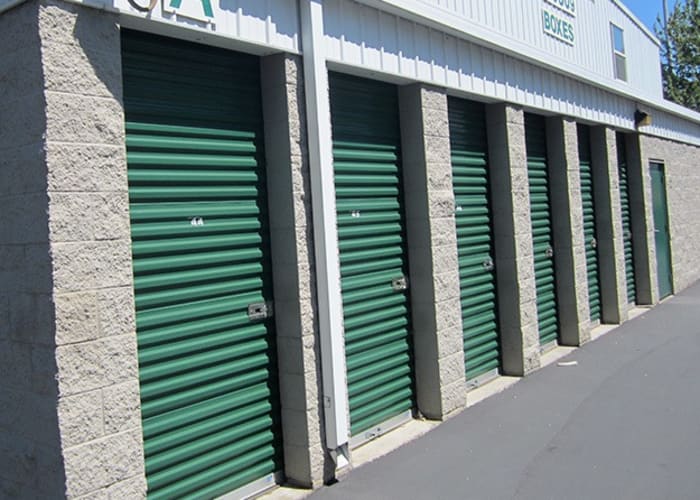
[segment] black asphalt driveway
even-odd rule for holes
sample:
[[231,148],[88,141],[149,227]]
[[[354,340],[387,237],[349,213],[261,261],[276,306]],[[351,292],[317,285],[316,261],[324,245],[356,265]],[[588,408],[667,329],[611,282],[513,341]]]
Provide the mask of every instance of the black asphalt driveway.
[[700,283],[682,293],[570,354],[561,361],[576,360],[577,366],[562,367],[553,364],[523,379],[511,388],[467,410],[418,439],[388,455],[349,473],[334,485],[321,489],[310,497],[314,499],[600,499],[700,499]]

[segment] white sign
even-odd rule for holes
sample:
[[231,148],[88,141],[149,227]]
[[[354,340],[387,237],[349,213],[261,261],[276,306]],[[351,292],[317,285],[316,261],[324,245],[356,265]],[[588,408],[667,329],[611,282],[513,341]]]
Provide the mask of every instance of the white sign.
[[552,5],[573,16],[577,15],[576,14],[576,9],[575,0],[544,0],[548,3]]
[[575,38],[574,27],[572,23],[563,17],[544,9],[542,10],[543,20],[543,29],[545,33],[558,39],[570,45],[574,45]]

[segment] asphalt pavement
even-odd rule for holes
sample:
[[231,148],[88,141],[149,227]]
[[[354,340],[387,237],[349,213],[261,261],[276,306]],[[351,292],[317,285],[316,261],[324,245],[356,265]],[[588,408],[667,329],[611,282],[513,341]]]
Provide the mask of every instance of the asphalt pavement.
[[578,361],[575,366],[550,365],[526,377],[512,387],[468,409],[424,435],[393,452],[347,474],[337,483],[311,494],[313,500],[334,499],[537,499],[606,499],[625,500],[700,499],[700,283],[568,355],[560,361]]

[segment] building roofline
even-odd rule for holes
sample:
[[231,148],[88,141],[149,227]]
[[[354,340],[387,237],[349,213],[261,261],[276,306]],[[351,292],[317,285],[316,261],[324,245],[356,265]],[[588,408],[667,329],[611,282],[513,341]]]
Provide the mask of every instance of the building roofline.
[[647,36],[650,40],[658,46],[661,47],[661,42],[656,36],[635,14],[624,4],[622,0],[610,0]]

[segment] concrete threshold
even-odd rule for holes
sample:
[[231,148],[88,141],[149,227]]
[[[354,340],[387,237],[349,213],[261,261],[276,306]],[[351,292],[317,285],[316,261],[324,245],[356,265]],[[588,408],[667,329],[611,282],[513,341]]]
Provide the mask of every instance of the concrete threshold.
[[279,486],[253,498],[257,499],[274,500],[297,500],[305,498],[312,494],[316,490],[287,486]]
[[521,377],[503,376],[498,376],[490,381],[471,390],[467,394],[467,401],[466,408],[469,408],[492,396],[504,391],[522,379]]
[[541,369],[556,362],[562,358],[568,355],[578,349],[578,347],[564,346],[558,346],[554,348],[549,350],[541,355],[540,368]]
[[341,476],[352,468],[356,468],[373,461],[397,449],[407,443],[423,435],[441,423],[437,420],[413,419],[379,437],[351,450],[352,466],[339,471]]

